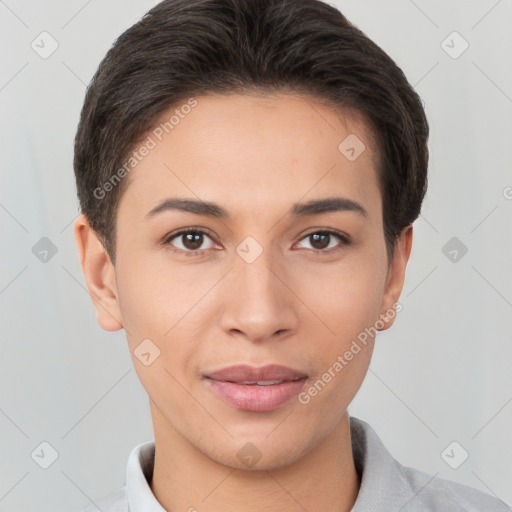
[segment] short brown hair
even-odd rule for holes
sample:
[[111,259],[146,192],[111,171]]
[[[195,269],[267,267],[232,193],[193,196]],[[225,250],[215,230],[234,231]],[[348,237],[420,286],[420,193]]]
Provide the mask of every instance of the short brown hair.
[[402,229],[419,217],[427,185],[428,150],[427,145],[429,129],[422,103],[402,71],[386,53],[333,7],[318,0],[163,0],[118,38],[101,63],[87,90],[75,141],[74,170],[81,209],[115,264],[117,206],[129,180],[123,179],[100,198],[96,192],[114,176],[135,146],[166,110],[194,96],[216,93],[293,91],[318,98],[332,105],[355,110],[366,120],[376,138],[380,162],[378,172],[383,204],[383,219],[388,261],[392,259],[394,244]]

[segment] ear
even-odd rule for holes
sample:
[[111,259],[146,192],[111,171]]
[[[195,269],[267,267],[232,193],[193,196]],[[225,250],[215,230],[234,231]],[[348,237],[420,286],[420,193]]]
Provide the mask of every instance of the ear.
[[74,223],[74,235],[84,276],[90,295],[95,307],[97,322],[102,328],[108,331],[116,331],[123,328],[115,278],[115,269],[106,251],[96,233],[90,226],[88,220],[81,213]]
[[401,305],[397,305],[403,288],[405,277],[406,266],[410,256],[412,244],[413,232],[413,227],[410,223],[402,231],[394,246],[393,259],[388,269],[387,279],[381,306],[380,319],[384,326],[377,330],[385,330],[391,327],[395,321],[396,315],[401,309]]

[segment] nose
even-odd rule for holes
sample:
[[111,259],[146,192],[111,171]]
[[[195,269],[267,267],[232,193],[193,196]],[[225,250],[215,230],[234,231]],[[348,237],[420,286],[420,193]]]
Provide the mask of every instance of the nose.
[[228,296],[224,303],[225,307],[222,314],[222,329],[230,335],[246,339],[254,343],[259,343],[289,334],[296,331],[298,325],[297,306],[298,301],[291,289],[293,285],[290,281],[290,277],[283,264],[278,264],[269,251],[265,251],[254,261],[249,263],[242,258],[237,256],[234,266],[229,275],[228,290]]

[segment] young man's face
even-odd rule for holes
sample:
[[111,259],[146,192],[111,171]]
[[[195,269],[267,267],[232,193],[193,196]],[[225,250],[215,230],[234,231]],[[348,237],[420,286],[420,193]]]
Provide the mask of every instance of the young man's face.
[[[135,369],[150,398],[156,438],[177,436],[217,462],[244,469],[243,457],[236,456],[242,447],[259,455],[258,469],[288,465],[324,441],[340,422],[366,375],[373,348],[372,337],[359,336],[399,301],[413,230],[404,231],[388,268],[383,230],[382,203],[376,171],[377,157],[364,123],[296,95],[276,95],[264,97],[214,95],[196,98],[198,104],[160,141],[150,133],[157,144],[132,172],[118,209],[115,270],[97,242],[88,244],[88,285],[96,301],[98,321],[107,331],[125,327]],[[216,383],[209,377],[218,370],[241,364],[260,368],[272,364],[285,366],[298,373],[272,386]],[[167,208],[151,216],[150,212],[169,198],[215,203],[228,214],[223,218]],[[292,215],[292,206],[330,198],[348,199],[361,207],[304,215]],[[87,227],[80,218],[76,226],[77,240],[84,240]],[[339,145],[352,133],[367,147],[362,152],[352,136],[339,150]],[[171,236],[193,226],[195,234]],[[334,234],[325,235],[326,230],[337,232],[349,239],[348,243]],[[296,383],[289,381],[302,375],[307,377]],[[167,121],[176,108],[161,117]],[[384,329],[394,323],[392,314]]]

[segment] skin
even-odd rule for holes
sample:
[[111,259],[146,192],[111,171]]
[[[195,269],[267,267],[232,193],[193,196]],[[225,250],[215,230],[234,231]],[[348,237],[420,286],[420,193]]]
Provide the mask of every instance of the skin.
[[[360,484],[353,460],[347,409],[367,373],[374,345],[373,339],[306,405],[294,398],[270,413],[237,410],[211,391],[202,375],[235,364],[281,364],[308,374],[306,388],[319,379],[366,327],[373,326],[399,299],[412,244],[412,225],[405,228],[396,244],[392,261],[388,265],[383,231],[382,204],[376,169],[377,156],[367,125],[352,112],[340,112],[299,95],[281,93],[269,96],[217,95],[196,97],[198,104],[130,173],[128,186],[119,204],[115,268],[84,216],[77,218],[74,230],[82,267],[101,327],[109,331],[125,328],[134,367],[149,397],[156,444],[155,466],[151,489],[165,510],[210,512],[253,511],[349,511],[356,500]],[[227,210],[231,218],[222,220],[179,210],[167,210],[147,220],[147,213],[169,196],[215,202]],[[335,196],[348,198],[365,207],[367,217],[355,211],[337,211],[296,218],[287,215],[293,204]],[[350,134],[355,134],[367,147],[355,161],[349,161],[337,147]],[[134,355],[135,348],[147,337],[160,349],[160,355],[147,367]],[[250,264],[236,253],[236,248],[248,235],[254,238],[264,251]],[[184,235],[163,244],[169,235],[189,226],[209,231],[195,247]],[[250,469],[236,455],[247,442],[256,446],[262,458]],[[334,235],[323,245],[307,236],[326,229],[339,231],[351,239],[347,245]],[[393,315],[380,330],[389,328],[395,320]],[[199,246],[202,254],[186,255]]]

